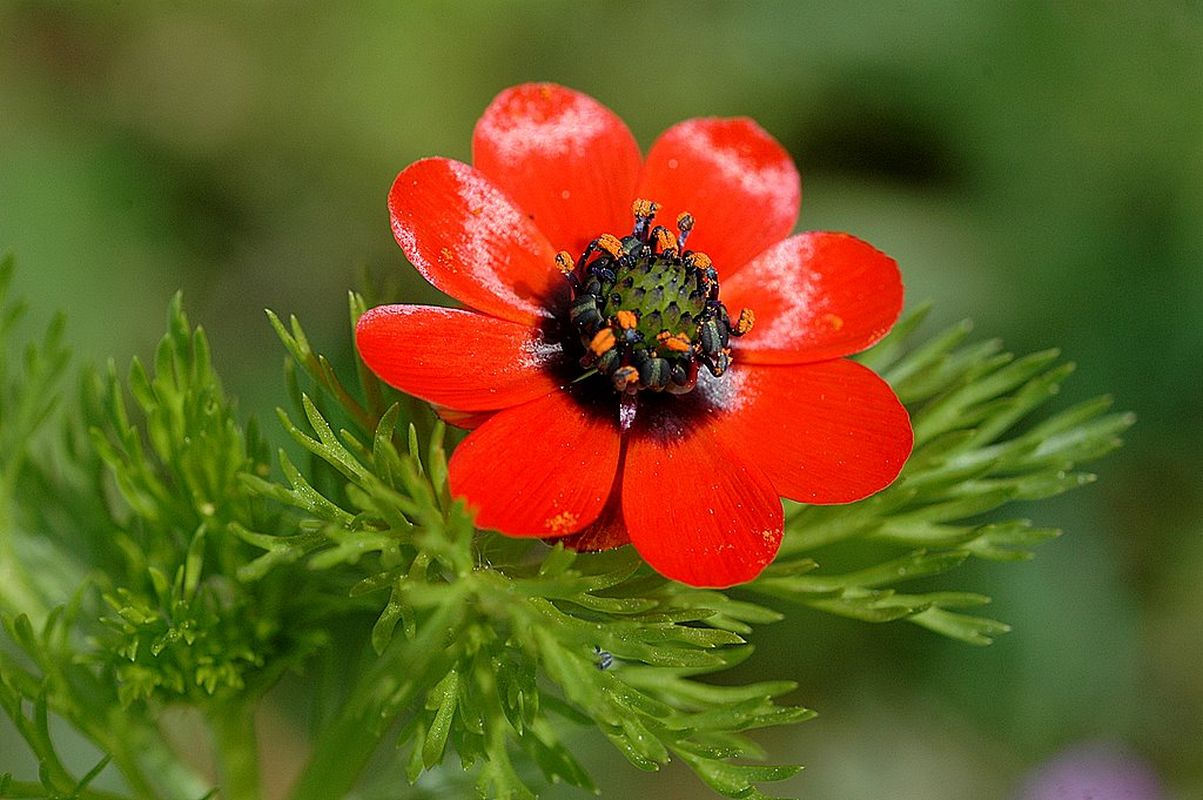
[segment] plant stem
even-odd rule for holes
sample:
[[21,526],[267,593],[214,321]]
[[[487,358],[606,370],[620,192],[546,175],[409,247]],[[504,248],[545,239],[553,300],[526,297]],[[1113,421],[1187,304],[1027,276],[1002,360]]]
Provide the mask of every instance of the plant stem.
[[[39,783],[17,781],[13,781],[7,784],[5,798],[47,798],[46,788]],[[125,796],[110,792],[85,788],[76,797],[80,800],[126,800]]]
[[396,641],[357,681],[356,688],[333,723],[324,730],[309,761],[290,795],[293,800],[322,800],[333,797],[343,797],[351,790],[394,720],[403,712],[418,693],[430,689],[454,662],[455,654],[454,641],[464,612],[459,595],[451,595],[420,627],[416,639],[403,642]]
[[33,585],[17,556],[12,537],[15,525],[9,513],[12,480],[6,474],[0,482],[0,610],[13,617],[22,614],[27,615],[35,628],[39,628],[46,618],[49,609]]
[[243,703],[234,703],[217,710],[210,718],[222,781],[221,797],[225,800],[258,800],[261,796],[261,784],[259,770],[259,755],[255,730],[253,708]]

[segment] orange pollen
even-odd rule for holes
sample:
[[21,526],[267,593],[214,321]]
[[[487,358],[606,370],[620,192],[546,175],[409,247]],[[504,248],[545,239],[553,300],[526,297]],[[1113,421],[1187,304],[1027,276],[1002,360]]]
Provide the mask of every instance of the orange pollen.
[[689,258],[693,266],[699,269],[705,269],[713,265],[709,256],[703,252],[694,252]]
[[618,368],[613,375],[612,379],[616,388],[620,390],[623,390],[630,386],[637,384],[639,380],[638,370],[634,367],[629,365]]
[[659,333],[656,340],[667,349],[671,351],[684,353],[692,349],[692,343],[689,337],[684,333],[671,334],[666,330]]
[[755,322],[755,315],[752,309],[746,307],[741,309],[740,313],[735,325],[735,331],[741,335],[748,333],[752,329]]
[[646,199],[641,198],[635,200],[632,205],[632,212],[635,217],[653,217],[659,209],[659,204]]
[[692,229],[694,225],[694,218],[687,212],[683,212],[678,215],[676,222],[678,228],[682,231],[688,231]]
[[600,356],[612,349],[616,343],[616,338],[612,329],[608,327],[600,330],[594,335],[589,345],[590,349],[596,356]]
[[567,274],[571,273],[574,269],[574,263],[570,254],[566,251],[559,251],[555,257],[555,262],[558,268],[562,273]]
[[677,249],[677,238],[672,232],[664,228],[658,228],[656,231],[655,243],[659,252],[663,253],[668,251]]
[[634,312],[627,310],[619,310],[615,316],[615,320],[619,327],[624,330],[630,330],[636,328],[638,324],[638,317]]
[[732,355],[732,350],[728,347],[724,347],[721,352],[725,356],[726,360],[725,363],[718,363],[712,371],[715,377],[720,377],[726,371],[730,364],[730,360]]
[[612,257],[616,259],[622,256],[624,252],[622,242],[616,236],[606,233],[597,238],[597,246]]

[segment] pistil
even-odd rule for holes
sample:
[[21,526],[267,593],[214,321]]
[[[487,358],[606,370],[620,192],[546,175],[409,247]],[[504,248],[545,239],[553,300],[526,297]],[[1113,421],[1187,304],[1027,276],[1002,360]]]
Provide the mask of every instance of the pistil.
[[720,299],[718,275],[710,258],[703,252],[687,250],[685,245],[696,223],[690,213],[679,214],[675,232],[661,225],[651,226],[660,205],[647,199],[638,199],[632,206],[635,222],[631,234],[621,238],[605,232],[591,242],[575,262],[566,250],[556,254],[556,265],[568,278],[574,294],[567,314],[584,350],[579,362],[586,375],[595,372],[608,377],[615,390],[630,397],[642,390],[682,394],[695,388],[699,366],[720,377],[731,365],[730,337],[748,333],[755,319],[750,309],[742,309],[734,322]]

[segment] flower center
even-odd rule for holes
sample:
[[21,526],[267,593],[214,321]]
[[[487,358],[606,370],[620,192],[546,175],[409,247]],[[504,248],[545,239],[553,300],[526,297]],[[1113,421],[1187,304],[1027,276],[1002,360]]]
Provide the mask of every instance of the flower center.
[[740,336],[752,328],[754,317],[750,309],[742,309],[734,322],[719,297],[719,283],[716,270],[707,254],[684,249],[695,220],[686,212],[676,219],[677,232],[651,224],[660,206],[648,200],[636,200],[632,207],[635,223],[632,233],[622,238],[606,233],[591,242],[575,262],[565,250],[556,255],[556,263],[572,285],[573,297],[568,316],[585,352],[579,361],[585,376],[596,373],[609,377],[616,391],[632,396],[641,390],[681,394],[693,390],[700,364],[717,377],[725,374],[731,363],[730,336]]

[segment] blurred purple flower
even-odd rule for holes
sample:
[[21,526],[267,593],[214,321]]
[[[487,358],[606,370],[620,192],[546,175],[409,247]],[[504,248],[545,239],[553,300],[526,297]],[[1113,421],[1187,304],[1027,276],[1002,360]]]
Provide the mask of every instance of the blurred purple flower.
[[1016,800],[1161,800],[1165,797],[1159,780],[1147,762],[1123,748],[1106,744],[1090,744],[1077,746],[1062,753],[1044,764],[1029,776],[1016,796]]

